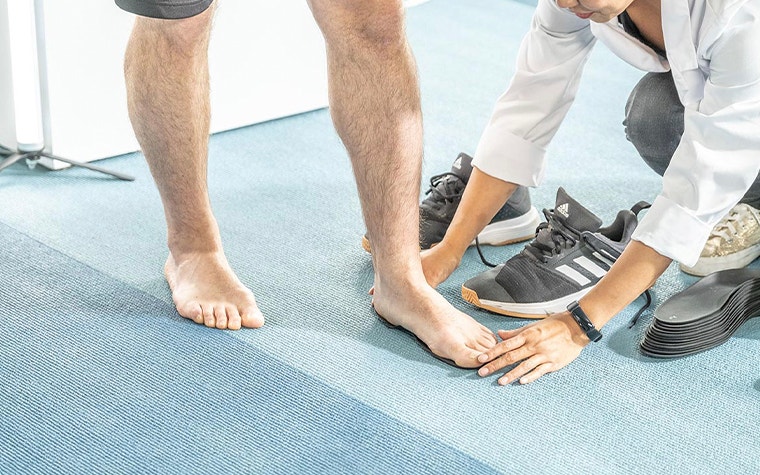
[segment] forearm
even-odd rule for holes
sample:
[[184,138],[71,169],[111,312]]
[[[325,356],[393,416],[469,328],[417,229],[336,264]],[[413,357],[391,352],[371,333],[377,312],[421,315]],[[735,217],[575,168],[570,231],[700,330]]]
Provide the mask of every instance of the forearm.
[[450,251],[461,258],[470,244],[489,222],[509,198],[518,185],[489,176],[475,167],[469,180],[461,201],[443,240],[439,245],[447,246]]
[[601,328],[618,313],[645,291],[652,286],[657,279],[667,268],[672,260],[663,256],[639,241],[631,241],[623,253],[607,274],[587,295],[580,300],[581,307],[597,328]]

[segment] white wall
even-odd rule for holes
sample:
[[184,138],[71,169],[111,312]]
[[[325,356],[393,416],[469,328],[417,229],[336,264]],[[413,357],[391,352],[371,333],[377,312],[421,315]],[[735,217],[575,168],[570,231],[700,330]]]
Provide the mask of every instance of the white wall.
[[[122,11],[110,0],[35,0],[42,15],[38,19],[45,42],[40,48],[46,149],[53,153],[80,161],[89,161],[130,152],[139,149],[128,119],[122,65],[124,53],[134,16]],[[323,40],[304,0],[225,0],[219,2],[210,50],[212,117],[212,132],[226,130],[327,106],[326,64]],[[0,0],[0,143],[15,146],[8,49],[6,2],[28,0]],[[58,168],[64,164],[43,161],[46,165]],[[406,0],[408,7],[426,0]]]
[[[45,43],[42,53],[43,97],[47,148],[54,153],[77,160],[88,161],[133,151],[138,148],[127,116],[126,97],[122,68],[123,57],[134,16],[122,11],[110,0],[37,0],[42,5]],[[225,0],[219,4],[210,50],[210,64],[212,80],[212,133],[327,106],[326,66],[323,40],[304,0]],[[3,53],[7,48],[7,38],[0,37],[0,101],[8,94],[8,84],[3,83],[9,64]],[[0,137],[12,138],[12,116],[4,111],[0,113]],[[1,22],[6,13],[6,0],[0,0]],[[3,99],[2,110],[11,109]]]
[[6,0],[0,0],[0,144],[10,147],[15,146],[15,131],[12,92],[11,86],[10,55],[8,42],[9,27],[8,29]]

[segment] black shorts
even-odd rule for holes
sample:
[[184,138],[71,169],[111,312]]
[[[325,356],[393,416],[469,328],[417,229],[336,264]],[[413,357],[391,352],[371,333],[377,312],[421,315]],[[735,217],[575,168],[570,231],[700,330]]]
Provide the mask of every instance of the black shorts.
[[200,14],[209,8],[214,0],[115,0],[115,3],[124,10],[142,16],[161,19],[179,19],[191,17]]

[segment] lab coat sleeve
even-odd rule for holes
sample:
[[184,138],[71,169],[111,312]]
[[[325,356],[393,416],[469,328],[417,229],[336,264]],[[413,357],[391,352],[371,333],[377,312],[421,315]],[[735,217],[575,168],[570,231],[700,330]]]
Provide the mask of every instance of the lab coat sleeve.
[[575,97],[583,68],[596,40],[590,29],[589,22],[557,6],[554,0],[539,0],[529,31],[522,41],[517,60],[516,72],[506,92],[498,99],[491,117],[477,147],[473,164],[487,174],[506,181],[528,186],[537,186],[542,180],[545,168],[545,149],[561,124]]
[[664,176],[662,191],[632,237],[651,247],[661,254],[690,266],[695,264],[712,229],[743,196],[756,179],[760,170],[760,63],[757,49],[760,44],[760,8],[747,8],[735,17],[709,51],[709,71],[702,100],[685,106],[683,137]]

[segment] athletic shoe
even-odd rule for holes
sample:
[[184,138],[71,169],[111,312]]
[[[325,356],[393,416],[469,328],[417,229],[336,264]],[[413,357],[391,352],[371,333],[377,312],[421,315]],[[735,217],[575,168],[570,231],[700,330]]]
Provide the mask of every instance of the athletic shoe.
[[760,256],[760,211],[746,204],[740,203],[733,207],[728,214],[713,229],[696,264],[692,267],[680,265],[681,270],[692,275],[703,276],[722,270],[740,268],[744,267]]
[[547,220],[540,225],[532,242],[525,246],[524,250],[504,263],[469,280],[462,287],[462,295],[465,300],[477,306],[499,314],[528,318],[543,318],[549,314],[564,311],[569,303],[578,300],[594,287],[608,271],[627,245],[638,222],[636,214],[649,205],[642,202],[630,210],[621,210],[610,226],[602,228],[600,219],[569,196],[562,187],[558,189],[555,209],[543,210]]
[[[454,162],[451,171],[431,177],[430,186],[426,193],[427,197],[420,203],[420,249],[428,249],[439,243],[443,238],[456,212],[472,172],[472,157],[464,153],[460,153]],[[535,234],[535,230],[540,222],[538,211],[532,206],[527,188],[522,186],[517,188],[510,198],[478,236],[479,243],[499,246],[531,239]],[[369,241],[365,235],[362,240],[362,247],[371,253]]]

